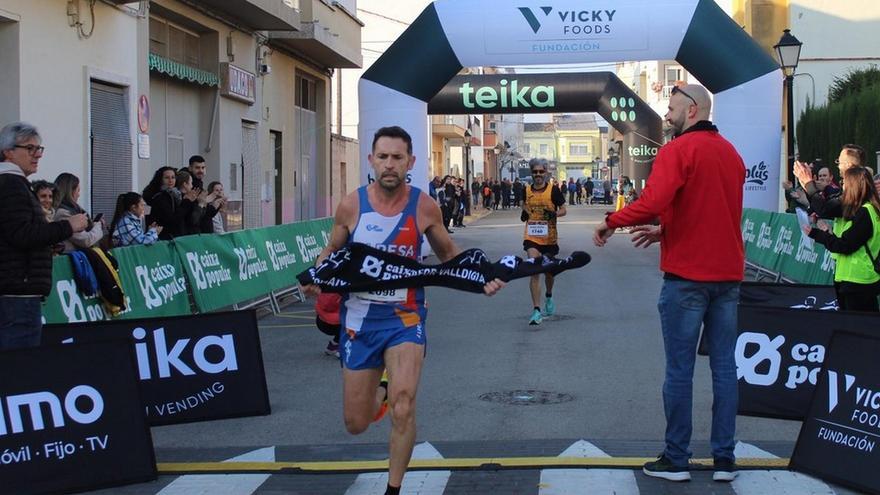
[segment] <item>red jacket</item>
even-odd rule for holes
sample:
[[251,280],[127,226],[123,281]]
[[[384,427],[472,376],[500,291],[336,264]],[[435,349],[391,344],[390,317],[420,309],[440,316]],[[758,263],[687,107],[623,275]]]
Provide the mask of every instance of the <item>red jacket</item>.
[[665,273],[696,281],[717,282],[742,280],[744,268],[744,252],[741,228],[741,223],[745,167],[742,159],[733,146],[717,132],[717,128],[707,121],[701,121],[661,148],[654,162],[651,174],[639,199],[620,211],[609,216],[606,221],[609,227],[614,228],[651,223],[659,215],[662,228],[660,269]]

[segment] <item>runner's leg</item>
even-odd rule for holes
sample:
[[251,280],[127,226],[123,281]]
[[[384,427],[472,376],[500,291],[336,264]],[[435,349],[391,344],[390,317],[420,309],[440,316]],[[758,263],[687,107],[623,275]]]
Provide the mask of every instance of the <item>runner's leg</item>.
[[383,369],[377,368],[358,370],[352,370],[343,368],[343,409],[346,428],[350,434],[359,434],[365,431],[373,420],[382,404],[385,392],[379,388],[379,383]]
[[403,343],[387,349],[384,356],[389,377],[388,397],[392,423],[390,439],[389,476],[389,486],[400,486],[411,457],[416,436],[416,397],[425,351],[424,345],[408,342]]
[[[535,275],[530,278],[530,290],[533,306],[539,308],[541,307],[542,296],[540,290],[540,275]],[[541,254],[537,249],[529,247],[526,251],[528,258],[536,258],[541,256]]]

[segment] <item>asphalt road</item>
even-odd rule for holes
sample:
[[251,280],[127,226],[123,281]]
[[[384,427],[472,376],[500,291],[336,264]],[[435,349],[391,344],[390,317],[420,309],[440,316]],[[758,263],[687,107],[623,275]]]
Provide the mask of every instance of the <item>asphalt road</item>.
[[[661,393],[664,363],[656,301],[662,281],[658,268],[659,248],[633,249],[629,234],[616,234],[605,248],[595,248],[589,238],[606,210],[599,206],[577,206],[560,223],[562,256],[574,250],[586,250],[594,259],[587,267],[559,275],[554,293],[558,314],[537,327],[526,325],[531,309],[527,280],[514,281],[493,298],[443,289],[429,288],[428,353],[418,398],[418,441],[514,441],[581,438],[650,441],[662,440],[664,427]],[[382,444],[388,440],[389,421],[383,421],[357,437],[346,433],[341,418],[341,374],[338,362],[322,354],[327,338],[313,326],[314,314],[309,304],[296,304],[286,307],[284,315],[262,318],[260,329],[272,409],[270,416],[152,428],[160,462],[162,449],[192,449],[276,445]],[[517,211],[496,211],[452,235],[461,248],[481,247],[494,259],[507,254],[522,254],[522,228]],[[745,441],[795,441],[800,423],[739,417],[738,438]],[[700,357],[695,377],[694,440],[708,440],[711,415],[711,381],[707,359]],[[536,396],[571,400],[553,404],[515,405],[481,400],[483,394],[530,390]]]

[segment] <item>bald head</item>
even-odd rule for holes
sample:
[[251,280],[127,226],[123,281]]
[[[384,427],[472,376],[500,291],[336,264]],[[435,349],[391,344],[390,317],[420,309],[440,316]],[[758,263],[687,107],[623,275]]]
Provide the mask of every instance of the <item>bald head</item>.
[[709,93],[703,86],[691,84],[674,87],[670,98],[666,120],[677,136],[682,132],[701,120],[708,120],[711,112],[711,97]]

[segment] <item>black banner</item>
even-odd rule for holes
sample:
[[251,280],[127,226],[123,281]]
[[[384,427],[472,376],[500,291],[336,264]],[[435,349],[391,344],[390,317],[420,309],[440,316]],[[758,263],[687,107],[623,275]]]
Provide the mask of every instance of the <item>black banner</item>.
[[880,353],[880,338],[837,331],[829,345],[828,352],[808,414],[803,424],[790,464],[791,469],[812,474],[833,482],[875,494],[880,494],[880,476],[876,473],[880,462],[880,368],[877,364]]
[[843,330],[870,335],[880,329],[880,314],[764,307],[740,304],[738,314],[738,336],[736,350],[737,372],[739,387],[739,414],[743,415],[798,420],[805,418],[826,353],[827,347],[835,330]]
[[44,347],[0,353],[0,466],[0,494],[22,494],[79,491],[152,480],[157,476],[152,440],[140,407],[134,358],[129,346],[121,342],[105,342],[78,346]]
[[428,114],[475,114],[574,113],[597,112],[613,127],[623,135],[620,160],[621,174],[628,175],[640,189],[642,180],[647,178],[660,147],[664,142],[661,117],[613,72],[589,72],[579,73],[459,75],[450,80],[428,103]]
[[745,304],[783,308],[829,310],[835,311],[839,309],[836,299],[836,294],[833,286],[819,285],[784,284],[753,282],[745,282],[741,285],[740,294],[740,303]]
[[556,276],[565,271],[583,267],[592,259],[586,252],[576,251],[566,258],[551,258],[547,256],[524,259],[511,255],[503,257],[493,264],[482,250],[473,248],[464,251],[446,262],[436,265],[424,265],[411,258],[382,250],[362,243],[350,243],[327,256],[317,267],[310,268],[297,275],[297,280],[303,285],[318,284],[324,291],[339,293],[346,292],[385,291],[393,289],[414,287],[437,286],[483,294],[485,284],[497,278],[505,282],[544,273],[549,273]]
[[140,319],[43,326],[43,345],[63,344],[122,339],[131,344],[135,353],[142,397],[148,424],[153,426],[269,414],[270,407],[255,312],[251,310],[149,319]]

